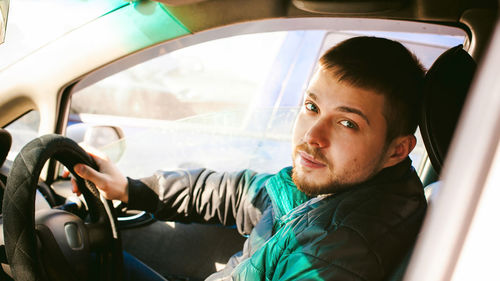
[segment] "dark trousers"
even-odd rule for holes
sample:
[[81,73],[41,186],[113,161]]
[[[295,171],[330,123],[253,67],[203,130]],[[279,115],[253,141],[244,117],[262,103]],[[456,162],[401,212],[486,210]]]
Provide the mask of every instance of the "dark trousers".
[[130,254],[124,251],[123,253],[124,269],[124,281],[168,281],[166,279],[152,269]]

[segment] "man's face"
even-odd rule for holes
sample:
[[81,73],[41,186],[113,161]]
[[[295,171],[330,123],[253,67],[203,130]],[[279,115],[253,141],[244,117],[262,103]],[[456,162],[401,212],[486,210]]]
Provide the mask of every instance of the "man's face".
[[385,146],[385,139],[387,127],[383,114],[384,100],[383,95],[367,90],[354,87],[346,83],[338,81],[331,72],[320,68],[315,74],[306,92],[303,105],[295,123],[293,135],[293,179],[299,189],[310,195],[326,194],[335,192],[364,181],[368,179],[382,169],[387,158],[387,150]]

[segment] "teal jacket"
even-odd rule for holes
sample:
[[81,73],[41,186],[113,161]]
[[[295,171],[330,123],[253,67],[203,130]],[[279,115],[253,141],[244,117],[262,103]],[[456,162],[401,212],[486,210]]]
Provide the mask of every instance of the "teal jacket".
[[421,182],[411,166],[411,161],[407,159],[400,164],[385,169],[371,179],[339,193],[310,198],[298,190],[291,180],[289,167],[275,175],[259,174],[247,170],[236,173],[217,173],[204,169],[190,171],[162,172],[140,181],[129,179],[129,208],[151,211],[158,219],[195,222],[220,223],[227,225],[236,225],[240,233],[249,235],[242,251],[234,255],[223,270],[213,274],[206,280],[384,280],[394,269],[413,244],[425,213],[426,203]]

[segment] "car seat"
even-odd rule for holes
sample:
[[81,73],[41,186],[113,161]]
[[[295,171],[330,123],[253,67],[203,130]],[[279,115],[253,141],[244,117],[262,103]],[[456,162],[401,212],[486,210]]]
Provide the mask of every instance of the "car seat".
[[[476,64],[473,58],[464,50],[461,44],[446,51],[438,57],[426,74],[424,83],[423,94],[423,101],[419,125],[423,141],[433,168],[439,178],[440,173],[464,103],[467,94],[476,68]],[[410,250],[403,260],[393,273],[386,280],[393,281],[403,280],[405,271],[411,256],[412,250]],[[439,180],[425,187],[425,192],[429,204],[431,204],[432,199],[440,185]]]
[[[419,125],[423,141],[433,168],[439,177],[452,138],[467,94],[476,68],[476,64],[473,58],[464,50],[461,44],[444,52],[434,63],[427,73],[425,78],[423,103],[422,107],[420,123]],[[441,182],[438,181],[425,187],[429,203]]]

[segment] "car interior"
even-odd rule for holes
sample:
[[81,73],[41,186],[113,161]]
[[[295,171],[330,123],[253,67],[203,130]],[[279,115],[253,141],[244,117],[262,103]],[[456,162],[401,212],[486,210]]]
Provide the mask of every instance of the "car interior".
[[[159,0],[128,3],[142,16],[152,15],[157,12],[152,5],[158,5],[190,32],[174,35],[151,35],[148,41],[136,48],[103,54],[87,66],[75,66],[74,73],[61,74],[48,86],[41,86],[38,91],[24,93],[14,85],[21,83],[22,78],[12,78],[27,66],[31,68],[37,61],[26,59],[17,71],[16,66],[0,69],[0,83],[11,79],[0,99],[0,200],[2,215],[0,237],[0,280],[101,280],[121,280],[121,250],[127,251],[169,280],[202,280],[225,264],[231,255],[241,250],[245,238],[234,228],[217,225],[189,224],[158,221],[148,213],[122,210],[120,205],[103,199],[92,184],[76,177],[83,194],[80,199],[68,195],[69,179],[61,177],[62,165],[71,172],[73,164],[81,162],[95,165],[92,160],[75,142],[65,138],[72,94],[106,77],[164,53],[197,43],[239,34],[263,31],[314,29],[323,23],[321,19],[384,19],[431,23],[437,25],[458,27],[466,31],[468,37],[465,43],[445,51],[432,65],[425,76],[424,97],[419,127],[426,153],[419,172],[430,208],[435,203],[434,198],[439,195],[442,168],[447,165],[446,158],[476,73],[476,69],[485,53],[496,23],[498,3],[492,0],[437,1],[429,0],[373,0],[369,1],[317,0],[259,0],[251,1],[229,0]],[[39,130],[41,137],[26,145],[15,160],[9,160],[8,155],[15,137],[10,134],[8,125],[32,110],[39,111],[43,120]],[[404,280],[406,270],[412,259],[412,249],[393,272],[387,273],[386,281]],[[44,76],[36,76],[31,85],[42,84]],[[74,231],[80,227],[91,229],[82,236]],[[82,254],[72,254],[76,248],[83,249]],[[116,133],[121,140],[123,134],[118,127]],[[82,279],[72,279],[76,271]],[[314,25],[306,19],[319,19]],[[68,242],[66,248],[60,246],[63,240]],[[238,24],[255,22],[240,28]],[[62,220],[65,227],[56,230]],[[35,53],[34,57],[48,55]],[[78,141],[79,136],[71,139]]]
[[[439,184],[437,181],[453,136],[462,109],[476,69],[476,64],[474,60],[460,45],[447,51],[440,56],[426,74],[424,90],[424,101],[422,111],[421,121],[419,125],[424,143],[431,163],[437,177],[433,179],[423,179],[424,185],[428,194],[433,192],[433,188]],[[446,107],[446,111],[441,110]]]

